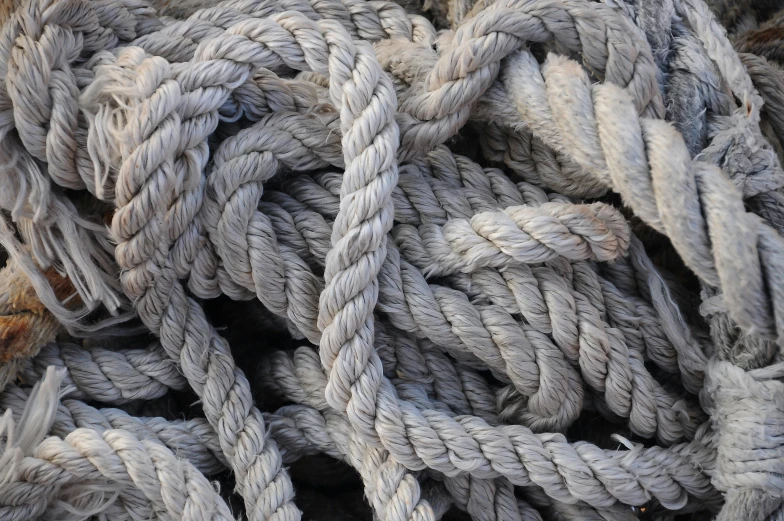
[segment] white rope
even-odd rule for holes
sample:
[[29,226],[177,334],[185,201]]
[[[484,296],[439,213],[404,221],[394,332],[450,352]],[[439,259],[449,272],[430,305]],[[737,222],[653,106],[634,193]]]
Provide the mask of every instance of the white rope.
[[[779,344],[784,327],[784,204],[779,131],[779,76],[763,58],[738,54],[703,0],[651,1],[526,0],[394,2],[380,0],[229,0],[213,6],[199,0],[159,11],[142,0],[24,0],[0,28],[0,241],[10,258],[6,295],[0,295],[0,389],[6,414],[0,424],[0,519],[230,519],[294,521],[301,517],[287,465],[323,453],[355,467],[375,517],[390,521],[437,520],[453,505],[480,520],[631,519],[644,508],[655,516],[721,510],[719,519],[774,517],[783,508],[776,445],[781,427]],[[190,419],[135,417],[147,403],[165,398]],[[233,513],[204,473],[235,484],[244,510]],[[135,316],[154,337],[129,344],[74,337],[140,333]],[[290,346],[291,340],[319,346],[263,353],[265,344]],[[644,447],[610,434],[621,432],[654,440]],[[251,383],[242,371],[262,365]]]

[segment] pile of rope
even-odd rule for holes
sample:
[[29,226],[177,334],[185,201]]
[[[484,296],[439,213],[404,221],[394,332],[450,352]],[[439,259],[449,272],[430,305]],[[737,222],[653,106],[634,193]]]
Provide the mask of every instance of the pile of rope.
[[784,519],[784,170],[784,53],[784,15],[776,1],[628,0],[255,0],[156,2],[141,0],[21,0],[4,13],[0,42],[0,242],[7,258],[0,289],[0,520],[348,520],[427,521],[470,518],[483,521],[741,519],[751,521]]

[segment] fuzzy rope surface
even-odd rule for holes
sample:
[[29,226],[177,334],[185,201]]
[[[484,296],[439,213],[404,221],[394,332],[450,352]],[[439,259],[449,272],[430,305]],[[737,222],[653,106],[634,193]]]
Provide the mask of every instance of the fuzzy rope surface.
[[[767,31],[782,22],[764,6],[742,16],[717,5],[734,25],[729,37],[702,0],[496,0],[393,3],[387,0],[233,0],[160,12],[143,0],[27,0],[15,5],[0,29],[0,242],[9,255],[6,307],[45,320],[44,339],[1,344],[0,519],[231,519],[297,521],[316,488],[346,509],[343,519],[363,518],[339,484],[385,521],[437,521],[453,507],[481,520],[620,519],[718,513],[720,520],[776,518],[783,505],[777,444],[782,417],[779,337],[784,329],[784,215],[780,91],[784,91],[772,47],[760,45],[745,28]],[[18,278],[32,289],[17,299]]]
[[[6,410],[2,427],[10,433],[2,458],[13,456],[17,460],[12,464],[6,462],[2,502],[2,515],[11,518],[29,518],[62,519],[63,514],[80,511],[99,513],[119,497],[131,516],[153,516],[163,519],[205,519],[227,520],[232,518],[227,506],[199,471],[187,460],[178,461],[174,454],[160,442],[138,439],[128,431],[110,429],[100,433],[92,429],[77,428],[62,439],[54,437],[36,440],[27,435],[31,428],[45,434],[53,417],[32,419],[42,411],[54,412],[57,406],[57,391],[62,374],[52,367],[30,396],[19,421],[20,439],[13,438],[14,423],[10,408]],[[111,487],[95,487],[90,484],[106,479]],[[114,496],[107,503],[105,494]],[[53,498],[59,499],[50,506]]]

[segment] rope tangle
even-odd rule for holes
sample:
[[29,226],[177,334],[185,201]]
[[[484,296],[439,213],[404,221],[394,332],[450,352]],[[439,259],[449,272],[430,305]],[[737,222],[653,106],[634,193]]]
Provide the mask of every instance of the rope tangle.
[[[481,520],[636,519],[707,511],[721,519],[773,519],[782,512],[781,456],[782,404],[780,340],[784,326],[784,225],[781,75],[774,46],[760,44],[784,19],[763,5],[742,17],[724,5],[710,5],[734,26],[728,34],[703,1],[463,0],[229,0],[168,6],[166,0],[25,0],[3,15],[0,43],[0,242],[10,258],[0,277],[3,330],[0,343],[0,519],[114,519],[298,521],[295,490],[307,492],[319,478],[301,474],[312,458],[329,457],[357,470],[360,495],[380,521],[438,521],[453,507]],[[39,327],[18,326],[21,315]]]

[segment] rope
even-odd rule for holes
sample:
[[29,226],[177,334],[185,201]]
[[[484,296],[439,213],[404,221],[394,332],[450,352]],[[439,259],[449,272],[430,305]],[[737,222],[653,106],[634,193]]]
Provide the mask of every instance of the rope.
[[[539,88],[525,78],[540,76],[538,66],[522,53],[509,62],[519,82],[511,79],[507,84],[517,102],[526,104],[525,115],[544,126],[555,117],[558,122],[573,121],[575,125],[559,129],[575,150],[582,150],[576,158],[621,191],[637,214],[654,227],[666,232],[686,263],[708,284],[722,286],[724,303],[739,325],[767,337],[775,336],[776,288],[765,288],[762,273],[776,264],[777,233],[766,225],[747,216],[735,187],[722,176],[720,171],[704,163],[690,161],[681,137],[669,127],[655,120],[638,119],[631,101],[623,92],[608,84],[591,87],[583,73],[574,63],[553,56],[544,71],[548,82],[553,82],[552,90],[542,82]],[[727,269],[741,255],[745,260],[742,265],[749,266],[740,287],[738,274]],[[733,247],[724,249],[722,241],[746,232],[748,239],[745,244],[733,239]],[[599,141],[623,143],[623,150],[604,152]],[[581,99],[584,103],[578,111],[573,104],[559,103],[567,94],[572,99]],[[529,100],[545,98],[551,90],[558,93],[550,101],[535,105]],[[588,134],[580,134],[586,127],[577,126],[577,121],[597,130]],[[685,230],[688,222],[688,230],[706,230],[701,237]],[[523,88],[524,83],[536,89],[537,94]],[[589,135],[596,141],[589,145]]]
[[[231,418],[231,423],[224,423],[220,429],[223,448],[229,454],[237,476],[247,476],[250,466],[275,466],[279,458],[274,447],[264,444],[263,425],[260,414],[251,412],[249,391],[241,373],[235,373],[225,342],[211,331],[198,305],[188,299],[174,277],[171,262],[166,262],[167,253],[164,248],[157,253],[158,267],[161,276],[155,277],[153,286],[138,286],[144,277],[123,277],[124,291],[137,301],[137,310],[147,325],[162,335],[164,349],[177,360],[183,361],[179,354],[187,348],[183,370],[191,383],[203,394],[208,368],[220,368],[222,376],[213,375],[212,380],[223,391],[207,393],[205,405],[208,417],[216,429],[222,417]],[[151,176],[151,183],[145,185],[132,182],[126,185],[123,180],[134,174],[124,171],[120,173],[118,187],[123,188],[114,196],[120,210],[113,220],[117,223],[112,232],[115,239],[126,242],[142,229],[120,215],[127,215],[136,208],[142,212],[138,218],[157,223],[162,211],[174,204],[173,213],[178,214],[177,201],[183,204],[191,193],[198,199],[200,167],[190,159],[177,170],[169,170],[166,165],[146,174]],[[295,518],[299,515],[290,500],[293,492],[285,474],[274,472],[260,482],[248,483],[241,477],[240,485],[244,490],[250,518],[267,517],[260,512],[274,512],[280,509],[289,513],[280,515]],[[155,181],[168,173],[174,176],[172,182],[179,176],[184,176],[190,167],[191,181],[180,182],[180,191],[187,188],[185,198],[173,199],[167,191],[152,197],[157,215],[142,217],[150,188],[155,186]],[[139,237],[148,237],[149,244],[167,247],[165,237],[178,237],[188,228],[187,220],[175,219],[174,223],[186,223],[185,227],[153,226],[152,235],[144,233]],[[116,252],[121,268],[127,270],[145,261],[120,244]],[[172,82],[166,83],[164,71],[160,92],[161,100],[169,100],[176,108],[179,92],[172,89]],[[246,395],[245,405],[229,400],[227,410],[221,405],[233,391]],[[88,25],[83,40],[99,47],[106,47],[103,41],[94,41]],[[158,86],[155,81],[155,64],[163,64],[153,61],[150,68],[152,95]],[[163,130],[179,124],[179,118],[163,118]],[[237,436],[246,431],[253,443],[237,444]],[[136,133],[136,142],[128,143],[131,149],[143,145],[139,140],[144,136]],[[256,499],[265,493],[269,504],[259,504]],[[195,337],[182,335],[185,330],[201,332]],[[245,453],[263,455],[252,461]],[[131,103],[129,110],[139,110],[140,105]],[[33,2],[33,16],[41,17]],[[152,268],[156,264],[152,260],[142,267]],[[156,299],[161,304],[156,308],[149,307]],[[134,63],[133,54],[122,56]],[[89,14],[93,12],[84,3],[84,10]],[[271,485],[278,490],[265,491]],[[148,256],[154,252],[142,249]],[[207,358],[199,353],[210,353]],[[64,35],[72,34],[68,28]],[[203,154],[207,148],[200,146]]]
[[778,437],[776,431],[781,423],[775,419],[781,414],[782,382],[766,380],[779,377],[781,373],[780,364],[769,368],[748,372],[729,363],[716,361],[710,365],[705,390],[712,400],[709,407],[719,428],[718,455],[714,480],[718,488],[728,493],[727,501],[718,518],[722,520],[752,511],[757,519],[765,519],[779,509],[782,501],[782,485],[777,478],[781,447],[776,441]]
[[[553,357],[561,358],[553,351],[533,357],[540,367],[541,377],[531,380],[531,370],[522,365],[533,362],[524,352],[545,349],[549,341],[534,331],[519,331],[512,316],[497,307],[475,307],[459,293],[426,282],[416,269],[390,250],[379,286],[379,309],[389,314],[391,322],[407,331],[420,331],[435,343],[474,355],[502,377],[509,377],[523,393],[530,396],[539,388],[546,389],[548,398],[541,401],[543,419],[531,424],[532,428],[561,429],[575,418],[581,399],[580,383],[562,380],[570,370]],[[658,390],[641,363],[628,354],[619,333],[606,334],[600,316],[581,295],[572,292],[554,275],[542,283],[551,286],[545,291],[561,293],[553,304],[560,308],[552,312],[553,324],[551,329],[546,316],[542,333],[551,333],[567,360],[580,364],[586,382],[600,392],[611,389],[610,407],[615,414],[629,418],[632,406],[648,409],[642,416],[655,419],[633,424],[636,433],[646,436],[658,435],[671,444],[695,429],[698,423],[673,413],[672,406],[678,399],[668,399],[666,391]],[[317,289],[321,283],[308,269],[305,259],[297,258],[295,244],[287,244],[286,238],[296,233],[275,230],[277,222],[264,216],[267,206],[249,207],[239,199],[252,215],[240,221],[248,224],[248,230],[233,217],[241,211],[224,205],[221,217],[212,220],[231,223],[232,229],[218,229],[209,236],[215,237],[216,249],[233,280],[255,290],[260,299],[274,311],[278,309],[297,324],[313,313],[280,304],[269,303],[269,299],[284,296],[292,303],[314,302],[318,289],[296,290],[309,278]],[[242,147],[249,139],[245,131],[226,141],[216,153],[216,167],[210,178],[212,192],[218,201],[229,200],[222,193],[236,193],[238,181],[225,186],[224,178],[236,176],[238,162],[264,157],[262,151],[278,151],[271,139],[259,137],[266,124],[263,120],[248,130],[257,132],[253,151]],[[316,215],[299,213],[286,218],[309,231],[305,242],[314,242],[318,230],[324,230],[323,245],[330,226]],[[248,238],[252,226],[254,236],[264,237],[230,246],[222,242],[224,237]],[[420,249],[404,247],[401,253],[409,260],[423,259]],[[248,261],[234,270],[237,257],[233,252],[245,250]],[[298,211],[298,206],[285,204],[270,210],[282,216],[287,208]],[[317,341],[312,324],[300,328],[307,337]],[[274,172],[277,163],[266,163],[253,171]],[[325,246],[308,248],[313,255],[327,250]],[[571,325],[564,322],[564,313],[573,313]],[[276,267],[284,272],[276,277],[272,273]],[[390,302],[406,302],[406,306],[392,306]],[[529,321],[536,328],[542,319]],[[401,244],[401,233],[396,233],[396,242]],[[223,152],[238,154],[229,159]],[[549,383],[550,379],[561,381],[560,385]],[[524,344],[533,344],[531,348],[519,349]],[[443,319],[433,315],[440,309]],[[476,334],[484,329],[484,338]],[[644,400],[639,392],[649,394]],[[520,313],[516,305],[512,313]],[[561,386],[568,382],[568,391]],[[556,415],[555,420],[543,420]]]
[[[280,420],[270,423],[277,432],[287,440],[280,445],[287,448],[286,454],[291,458],[298,458],[313,452],[322,452],[340,457],[339,453],[346,450],[345,432],[350,429],[345,420],[335,416],[328,410],[322,411],[300,404],[285,407],[279,410]],[[483,516],[492,519],[540,519],[539,514],[523,501],[517,501],[517,510],[508,505],[514,505],[514,500],[510,495],[510,490],[503,480],[483,480],[465,476],[457,477],[440,476],[456,506],[474,516]],[[276,394],[283,394],[296,403],[301,400],[297,378],[306,377],[296,368],[300,366],[291,367],[291,358],[282,352],[271,355],[269,365],[263,364],[260,371],[261,385]],[[585,516],[597,515],[597,510],[583,503],[576,503],[571,510]],[[629,512],[622,509],[611,508],[606,510],[599,508],[598,515],[614,514],[620,516]],[[539,494],[538,500],[540,504],[551,506],[559,504],[550,500],[546,496]],[[306,362],[296,354],[293,359],[294,364]],[[395,362],[391,361],[384,365],[392,366]]]
[[[77,429],[91,429],[102,433],[111,430],[120,430],[127,431],[140,440],[149,440],[161,442],[180,458],[188,461],[200,472],[206,475],[214,475],[226,469],[227,463],[221,450],[217,435],[206,420],[202,418],[187,420],[168,421],[162,418],[136,417],[118,409],[107,408],[97,409],[83,402],[73,399],[62,399],[58,407],[48,434],[64,438]],[[0,397],[3,409],[12,411],[14,418],[18,418],[23,412],[26,403],[30,395],[29,389],[11,386]]]
[[[186,460],[179,460],[161,443],[138,439],[127,431],[110,429],[100,433],[92,429],[77,428],[64,438],[48,437],[26,450],[9,440],[6,452],[29,452],[7,471],[3,492],[3,515],[12,518],[61,518],[65,514],[82,512],[99,513],[106,505],[106,495],[112,494],[120,498],[131,517],[143,515],[149,518],[170,519],[232,519],[227,506],[199,471]],[[14,431],[10,408],[3,419],[5,430]],[[113,484],[110,489],[91,485],[102,478]],[[20,421],[20,431],[24,432],[26,417],[30,414],[27,410]],[[31,396],[28,405],[43,408],[40,402]],[[44,433],[47,429],[47,424],[34,426]],[[56,371],[50,370],[46,377],[52,379]],[[42,388],[47,386],[47,378],[42,381]],[[25,443],[22,437],[18,443]]]
[[[411,227],[427,223],[440,224],[450,218],[460,218],[499,205],[515,204],[538,205],[548,201],[547,194],[526,183],[510,184],[498,171],[477,169],[477,165],[460,156],[453,156],[443,148],[428,155],[428,160],[417,168],[404,165],[397,190],[393,194],[397,219],[403,223],[393,227],[393,236],[402,251],[413,250],[407,257],[419,267],[422,250],[417,244],[422,241]],[[654,323],[653,315],[660,314],[638,299],[634,302],[622,300],[610,283],[601,276],[597,278],[581,264],[574,264],[579,274],[580,291],[590,296],[602,316],[609,312],[612,321],[619,321],[616,326],[626,333],[626,342],[638,342],[641,336],[648,345],[648,355],[663,367],[672,371],[673,348],[666,345],[665,336],[681,349],[680,364],[685,359],[697,357],[690,369],[685,369],[684,373],[694,372],[705,363],[691,345],[684,345],[692,335],[685,325],[677,324],[680,312],[669,302],[668,291],[640,246],[631,252],[638,268],[651,281],[644,284],[663,296],[652,301],[661,311],[662,325]],[[507,269],[500,276],[484,270],[474,271],[470,283],[473,288],[481,287],[486,294],[493,295],[493,301],[511,313],[521,312],[533,326],[545,333],[552,332],[547,317],[540,311],[547,308],[547,303],[533,282],[501,284],[504,279],[508,280],[521,270],[526,270],[524,280],[531,280],[543,271],[521,268]],[[339,186],[339,173],[312,177],[300,176],[286,181],[285,192],[330,220],[334,217],[339,201],[334,193]],[[287,228],[286,237],[298,241],[297,250],[309,254],[309,248],[317,249],[315,242],[297,238],[303,234],[314,235],[307,230],[317,225],[317,221],[309,219],[307,229],[302,219]],[[295,208],[291,199],[282,198],[274,192],[267,192],[266,199]],[[701,376],[689,376],[689,383],[700,389]],[[471,198],[466,197],[464,190],[470,190]],[[317,265],[308,260],[308,264],[315,269]],[[266,205],[265,210],[272,212],[273,208]],[[621,266],[616,262],[607,266]],[[304,209],[297,209],[306,216]]]
[[[582,444],[572,447],[559,435],[544,435],[542,441],[522,427],[509,425],[499,429],[496,437],[490,434],[494,429],[475,418],[458,417],[449,422],[449,416],[432,409],[418,414],[430,421],[430,428],[438,429],[438,424],[451,425],[451,431],[456,432],[462,426],[476,434],[474,439],[493,440],[493,447],[480,445],[473,458],[488,458],[481,473],[488,477],[506,475],[516,486],[540,485],[551,498],[573,505],[578,499],[596,508],[609,507],[614,503],[613,495],[622,495],[624,504],[647,503],[643,497],[649,493],[670,509],[684,507],[687,495],[681,487],[685,485],[690,493],[701,499],[717,500],[708,477],[697,477],[702,472],[685,458],[706,458],[704,445],[697,442],[674,447],[663,453],[661,448],[656,447],[647,454],[646,449],[626,454],[622,451],[606,453],[593,446]],[[280,382],[291,381],[296,382],[295,388],[300,390],[316,384],[318,367],[317,354],[310,348],[299,348],[292,357],[285,353],[268,358],[271,367],[261,372],[276,375],[268,381]],[[668,469],[667,475],[643,476],[635,472],[635,468],[643,468],[649,458],[654,458]],[[540,469],[521,480],[503,470],[515,460],[520,461],[520,468],[535,464]],[[448,475],[454,474],[455,466],[450,465],[445,454],[440,459],[443,463],[437,467],[428,461],[427,466]],[[584,481],[575,474],[577,467],[584,467],[585,476],[598,476]],[[406,420],[412,421],[417,412],[407,407]],[[636,489],[629,487],[629,483],[639,483],[644,482],[643,488]],[[627,486],[623,492],[614,485],[622,482]],[[606,502],[597,501],[600,492],[607,498]],[[509,443],[509,453],[502,447]],[[673,501],[680,501],[679,506],[674,506]],[[560,487],[564,490],[560,494],[556,492]],[[580,493],[591,489],[591,494]],[[427,432],[419,426],[418,432]],[[612,472],[620,472],[614,478]],[[702,490],[696,485],[701,482]]]
[[[254,520],[298,520],[294,486],[307,491],[321,478],[303,475],[308,457],[326,455],[354,467],[374,517],[388,521],[439,520],[453,506],[480,520],[668,518],[702,511],[727,519],[772,519],[782,511],[777,454],[783,296],[779,276],[784,258],[779,77],[770,48],[755,46],[746,28],[774,29],[780,20],[765,3],[746,16],[723,4],[712,6],[731,22],[736,48],[765,55],[740,54],[702,0],[647,1],[521,0],[407,2],[404,6],[384,0],[227,0],[219,4],[149,5],[141,0],[24,0],[0,28],[0,125],[2,173],[0,240],[11,261],[0,274],[8,310],[0,349],[3,419],[0,423],[0,519],[230,519],[226,488],[242,497],[235,514]],[[15,331],[19,310],[42,323],[41,331]],[[626,439],[653,438],[643,446]]]
[[43,376],[49,366],[60,367],[68,369],[63,384],[73,389],[67,396],[81,400],[87,399],[108,404],[120,405],[135,400],[151,400],[162,397],[169,389],[183,390],[186,386],[186,382],[173,363],[169,360],[159,345],[154,345],[150,350],[138,349],[110,350],[97,347],[84,347],[72,344],[48,344],[41,349],[37,356],[24,364],[21,374],[21,380],[29,382],[36,382]]
[[[60,329],[59,323],[36,296],[34,288],[18,267],[12,262],[2,269],[0,280],[2,286],[0,302],[0,330],[2,330],[2,347],[0,351],[0,390],[4,389],[15,378],[23,361],[37,353],[41,345],[52,339]],[[62,298],[73,289],[65,278],[58,284]],[[54,282],[58,282],[54,273],[48,273]]]

